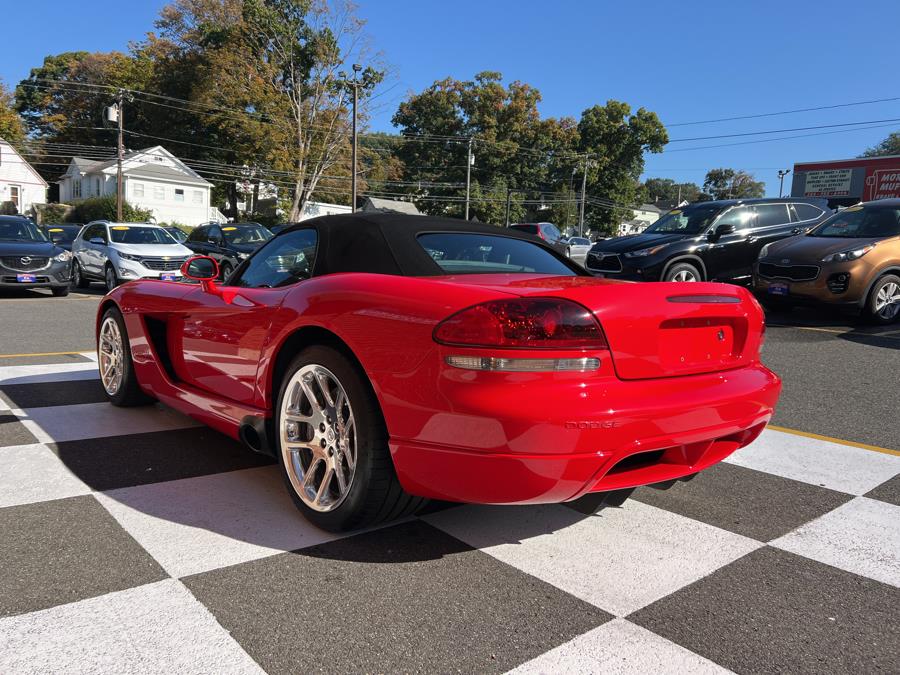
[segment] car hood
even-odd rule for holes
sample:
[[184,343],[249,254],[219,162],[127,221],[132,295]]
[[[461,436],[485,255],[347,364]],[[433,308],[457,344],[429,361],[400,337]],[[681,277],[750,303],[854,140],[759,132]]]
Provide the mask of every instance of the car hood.
[[819,237],[802,235],[775,242],[769,246],[766,257],[767,260],[776,259],[778,263],[785,259],[792,263],[803,262],[819,262],[826,256],[831,254],[862,247],[879,241],[882,238],[843,238]]
[[117,243],[113,245],[114,250],[132,255],[148,257],[162,257],[166,256],[175,257],[187,257],[193,255],[192,251],[186,247],[180,244],[127,244]]
[[24,256],[49,257],[60,254],[64,250],[50,242],[28,241],[16,241],[0,240],[0,255],[5,256]]
[[641,249],[669,243],[685,239],[687,235],[680,234],[646,233],[629,235],[605,240],[594,245],[591,250],[600,253],[619,253]]
[[263,244],[261,243],[259,244],[232,244],[231,248],[238,252],[247,254],[252,253]]

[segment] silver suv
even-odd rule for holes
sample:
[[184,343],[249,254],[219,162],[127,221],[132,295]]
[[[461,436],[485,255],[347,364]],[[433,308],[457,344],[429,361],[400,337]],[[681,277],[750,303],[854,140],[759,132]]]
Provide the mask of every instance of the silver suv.
[[95,221],[82,228],[72,245],[73,261],[73,282],[76,287],[85,288],[94,280],[103,281],[109,291],[124,281],[144,278],[176,281],[181,277],[180,268],[183,262],[192,255],[192,251],[178,242],[161,226],[143,223],[118,223],[103,221]]

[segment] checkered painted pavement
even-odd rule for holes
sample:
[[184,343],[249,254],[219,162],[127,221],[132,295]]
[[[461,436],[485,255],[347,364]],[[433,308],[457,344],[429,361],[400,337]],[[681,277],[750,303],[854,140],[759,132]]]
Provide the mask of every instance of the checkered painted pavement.
[[299,672],[726,672],[898,672],[900,657],[900,457],[768,430],[756,443],[691,481],[664,492],[642,487],[625,505],[588,516],[564,505],[516,508],[457,506],[362,533],[340,536],[315,530],[294,510],[272,462],[166,408],[116,409],[105,403],[91,354],[58,363],[0,367],[0,672],[218,673]]

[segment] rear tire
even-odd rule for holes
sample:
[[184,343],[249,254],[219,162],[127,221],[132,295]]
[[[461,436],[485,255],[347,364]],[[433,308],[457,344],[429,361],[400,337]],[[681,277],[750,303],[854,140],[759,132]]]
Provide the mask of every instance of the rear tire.
[[388,446],[388,437],[383,417],[370,385],[348,356],[334,348],[317,345],[305,348],[291,361],[282,379],[277,400],[275,442],[277,454],[286,486],[296,506],[308,520],[321,529],[336,532],[360,528],[412,514],[427,501],[404,492],[395,473]]
[[117,407],[130,407],[148,404],[155,400],[141,390],[135,373],[124,319],[119,309],[113,306],[105,312],[101,321],[97,345],[98,361],[101,377],[101,383],[110,402]]
[[700,271],[693,265],[689,263],[681,262],[673,265],[667,270],[664,281],[691,282],[698,282],[703,280]]
[[870,320],[877,324],[886,325],[895,322],[900,316],[900,277],[892,274],[887,274],[877,280],[872,287],[866,305],[866,311]]
[[220,269],[220,278],[223,283],[227,282],[233,270],[231,264],[227,263],[223,263]]

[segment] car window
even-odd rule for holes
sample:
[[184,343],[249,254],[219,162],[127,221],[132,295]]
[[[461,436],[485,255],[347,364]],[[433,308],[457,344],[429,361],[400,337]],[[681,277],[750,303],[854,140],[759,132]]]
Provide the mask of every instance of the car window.
[[205,242],[207,237],[208,227],[206,226],[200,226],[193,230],[188,238],[189,241],[194,242]]
[[47,229],[47,232],[50,238],[54,243],[60,243],[67,244],[72,242],[75,238],[77,236],[78,230],[74,228],[56,228],[52,227]]
[[267,229],[258,225],[238,225],[236,226],[226,226],[222,228],[223,235],[229,244],[244,245],[260,244],[272,238],[271,232]]
[[293,231],[273,239],[266,244],[247,262],[245,267],[229,280],[229,285],[247,288],[274,288],[289,285],[310,278],[314,269],[318,238],[315,228],[308,228]]
[[217,226],[211,226],[208,230],[207,239],[211,239],[218,242],[222,242],[222,233],[221,229]]
[[670,233],[690,235],[698,234],[706,230],[713,220],[722,210],[722,205],[705,204],[698,205],[672,210],[646,228],[644,233]]
[[509,227],[518,231],[519,231],[534,235],[538,235],[538,226],[533,224],[515,224]]
[[140,245],[169,244],[176,244],[177,242],[162,227],[135,226],[129,225],[110,225],[110,236],[113,243]]
[[546,224],[542,226],[546,238],[550,241],[554,241],[558,240],[561,236],[561,234],[555,226],[551,224]]
[[569,239],[569,243],[576,245],[590,245],[591,242],[588,239],[579,237],[573,237]]
[[789,223],[790,219],[786,205],[782,204],[764,204],[756,205],[755,209],[757,216],[757,227],[765,227]]
[[542,247],[529,241],[501,236],[459,232],[422,234],[417,237],[417,241],[440,267],[449,274],[522,272],[574,276],[575,272]]
[[824,211],[810,204],[796,203],[793,206],[800,220],[810,220],[815,219],[821,216]]
[[811,232],[809,236],[843,238],[886,237],[900,235],[900,209],[894,208],[873,208],[851,207],[832,216]]
[[108,241],[106,230],[106,225],[99,223],[87,227],[83,236],[83,241],[89,241],[94,238],[98,238]]
[[721,225],[733,225],[737,229],[743,229],[751,226],[752,222],[753,214],[749,207],[742,206],[733,208],[726,212],[714,223],[717,228]]

